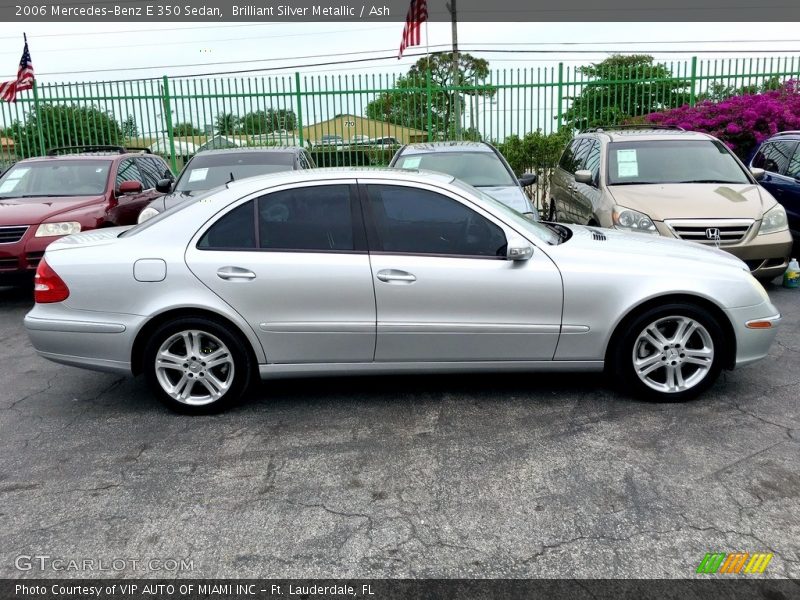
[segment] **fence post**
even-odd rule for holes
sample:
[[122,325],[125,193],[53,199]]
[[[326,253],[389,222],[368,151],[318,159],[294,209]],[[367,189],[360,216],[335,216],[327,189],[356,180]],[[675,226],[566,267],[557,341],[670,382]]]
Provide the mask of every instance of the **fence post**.
[[697,56],[693,56],[691,63],[691,84],[690,91],[690,106],[695,106],[696,102],[696,87],[697,65]]
[[432,102],[431,79],[430,65],[426,65],[426,92],[427,114],[427,126],[426,124],[427,132],[428,142],[433,142],[433,133],[432,128],[433,124],[432,119]]
[[[36,116],[38,134],[39,154],[41,156],[45,156],[47,151],[44,140],[43,129],[43,124],[41,120],[42,116],[39,109],[39,100],[37,80],[34,78],[32,87],[33,95],[34,112]],[[29,150],[33,150],[30,147]]]
[[300,73],[295,71],[296,102],[297,106],[297,128],[299,143],[300,147],[304,147],[303,120],[300,84]]
[[169,84],[168,78],[165,74],[163,77],[163,109],[169,143],[170,155],[170,165],[173,173],[177,173],[177,159],[175,151],[175,142],[173,128]]
[[559,61],[558,68],[558,85],[557,100],[558,104],[557,111],[557,130],[560,130],[562,126],[563,110],[562,112],[563,96],[563,63]]

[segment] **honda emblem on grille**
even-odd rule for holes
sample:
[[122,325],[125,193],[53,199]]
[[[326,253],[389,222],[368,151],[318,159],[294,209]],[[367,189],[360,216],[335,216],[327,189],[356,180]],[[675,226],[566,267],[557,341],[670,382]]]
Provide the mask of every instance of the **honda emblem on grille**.
[[719,247],[721,239],[720,236],[720,232],[719,228],[712,228],[714,227],[705,229],[705,234],[707,239],[714,241],[716,246]]

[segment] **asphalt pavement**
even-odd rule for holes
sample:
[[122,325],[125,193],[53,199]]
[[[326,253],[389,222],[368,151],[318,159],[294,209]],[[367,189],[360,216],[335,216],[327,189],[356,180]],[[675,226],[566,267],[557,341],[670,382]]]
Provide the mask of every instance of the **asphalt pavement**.
[[[216,416],[188,417],[170,413],[149,395],[142,378],[124,378],[57,365],[35,356],[21,323],[32,302],[29,291],[0,288],[0,577],[324,577],[511,577],[691,578],[706,552],[773,552],[765,577],[800,577],[800,290],[768,289],[785,318],[768,360],[724,375],[701,399],[683,404],[651,404],[620,396],[595,375],[535,375],[420,376],[290,380],[262,384],[234,409]],[[53,570],[55,560],[96,561],[70,572]]]

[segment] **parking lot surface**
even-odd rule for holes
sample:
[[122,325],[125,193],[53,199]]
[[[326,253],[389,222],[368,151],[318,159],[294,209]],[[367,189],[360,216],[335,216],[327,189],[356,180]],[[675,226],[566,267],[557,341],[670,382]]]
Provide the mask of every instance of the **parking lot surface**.
[[771,286],[769,292],[785,318],[768,360],[725,375],[702,399],[684,404],[651,404],[628,399],[605,386],[602,377],[581,375],[484,375],[287,380],[262,384],[235,408],[221,415],[195,418],[171,414],[150,396],[143,381],[58,366],[35,356],[21,323],[32,302],[28,291],[0,288],[0,577],[57,577],[65,572],[17,569],[16,557],[42,555],[61,559],[128,560],[121,572],[73,571],[67,575],[161,577],[172,573],[143,569],[138,561],[187,559],[192,565],[176,575],[196,577],[691,577],[706,552],[774,552],[765,576],[800,578],[800,292]]

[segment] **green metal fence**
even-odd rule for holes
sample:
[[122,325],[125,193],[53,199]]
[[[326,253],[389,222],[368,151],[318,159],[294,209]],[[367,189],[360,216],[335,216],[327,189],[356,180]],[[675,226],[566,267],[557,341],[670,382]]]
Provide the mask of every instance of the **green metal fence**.
[[163,78],[121,81],[38,84],[15,103],[0,105],[0,162],[7,163],[26,157],[42,155],[55,146],[111,144],[147,148],[166,157],[176,172],[188,157],[206,148],[292,144],[310,146],[319,164],[385,164],[398,143],[456,139],[481,139],[500,143],[510,134],[522,135],[532,131],[553,132],[562,127],[579,128],[591,125],[607,125],[678,105],[773,87],[784,81],[800,77],[800,56],[713,60],[695,58],[645,67],[616,67],[594,72],[590,66],[569,66],[562,63],[549,67],[492,71],[484,78],[462,81],[460,86],[440,86],[430,71],[414,79],[395,74],[303,75],[233,78]]

